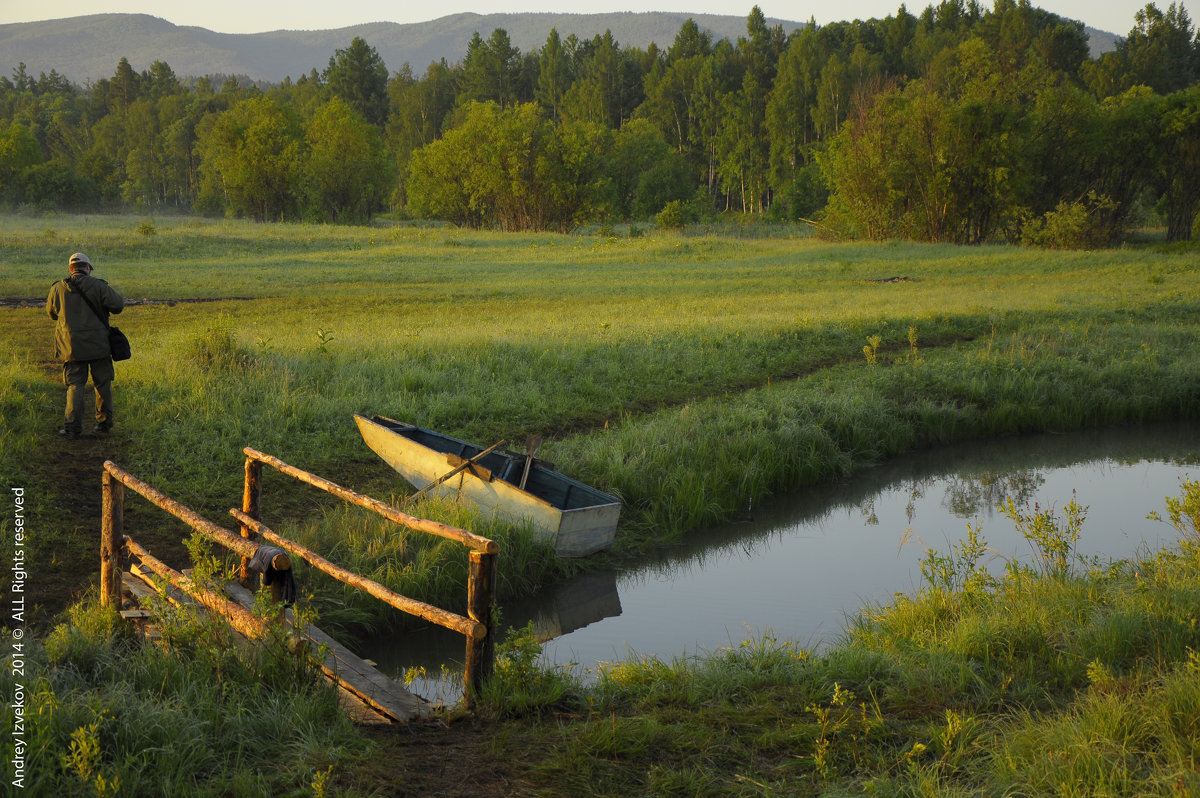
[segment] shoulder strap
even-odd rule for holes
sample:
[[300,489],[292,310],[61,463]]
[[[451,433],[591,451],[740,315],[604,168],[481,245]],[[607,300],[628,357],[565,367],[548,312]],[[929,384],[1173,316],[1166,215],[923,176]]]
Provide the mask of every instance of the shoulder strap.
[[[90,299],[86,295],[81,286],[77,286],[77,292],[79,295],[91,309],[106,328],[110,327],[107,321]],[[69,279],[65,279],[64,281],[70,283]]]

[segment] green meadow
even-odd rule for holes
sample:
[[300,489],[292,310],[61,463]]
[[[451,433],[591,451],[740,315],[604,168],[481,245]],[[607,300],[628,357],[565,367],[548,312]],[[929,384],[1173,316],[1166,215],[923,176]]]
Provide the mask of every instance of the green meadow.
[[[421,756],[404,742],[366,740],[327,719],[337,711],[310,685],[302,730],[268,754],[293,764],[266,776],[244,757],[259,732],[249,717],[232,734],[215,720],[260,671],[277,675],[283,664],[232,665],[212,630],[179,632],[188,661],[143,652],[85,598],[98,580],[100,466],[107,458],[214,521],[232,528],[227,509],[240,503],[245,445],[381,499],[399,501],[409,488],[361,442],[350,416],[378,412],[486,445],[502,439],[519,452],[530,434],[544,437],[539,456],[626,503],[614,550],[583,561],[558,561],[525,529],[483,518],[449,502],[418,502],[416,512],[499,540],[500,600],[619,557],[661,546],[772,495],[832,480],[914,448],[1022,433],[1200,417],[1200,271],[1195,252],[1153,244],[1093,252],[821,241],[800,228],[711,228],[672,234],[500,234],[424,226],[333,227],[172,218],[13,216],[0,218],[0,313],[5,346],[0,365],[0,478],[25,492],[32,527],[30,586],[48,640],[41,651],[44,784],[101,794],[116,774],[131,794],[156,794],[138,745],[170,750],[180,792],[206,794],[373,794],[372,745],[400,758]],[[881,794],[1040,794],[1056,783],[1087,785],[1086,770],[1123,763],[1120,777],[1154,795],[1196,785],[1196,612],[1133,601],[1149,566],[1048,574],[1026,573],[981,586],[964,558],[938,585],[848,634],[846,645],[816,658],[778,640],[702,663],[626,663],[590,688],[539,666],[527,640],[508,647],[486,715],[495,739],[474,753],[515,768],[513,794],[644,794],[844,794],[874,783]],[[261,507],[265,524],[413,597],[462,611],[466,565],[462,549],[391,529],[307,487],[268,472]],[[117,365],[115,433],[60,442],[63,391],[43,298],[77,249],[132,303],[116,320],[133,341],[134,359]],[[1148,696],[1182,706],[1171,746],[1148,776],[1119,746],[1107,760],[1037,760],[1049,743],[1074,752],[1085,714],[1124,736],[1112,744],[1151,745]],[[302,573],[320,619],[351,636],[404,624],[372,602]],[[193,692],[204,726],[238,753],[193,764],[169,743],[170,709]],[[186,564],[185,527],[130,495],[125,532],[178,566]],[[1175,608],[1194,596],[1195,549],[1149,555]],[[163,723],[150,744],[128,731],[136,716],[116,709],[133,695]],[[247,674],[214,697],[202,685],[210,671]],[[1082,618],[1104,627],[1098,639],[1072,637]],[[1108,662],[1104,646],[1127,643],[1135,654]],[[1048,771],[1042,786],[1026,784],[1032,759]],[[1116,781],[1109,792],[1067,787],[1061,794],[1125,794]],[[88,759],[95,738],[117,747]]]
[[[767,496],[837,477],[906,450],[969,438],[1187,417],[1200,413],[1196,315],[1200,286],[1194,252],[1141,249],[1075,252],[896,244],[835,244],[783,229],[770,237],[716,234],[623,236],[490,234],[435,227],[354,228],[179,219],[6,217],[0,225],[0,298],[32,300],[32,307],[5,307],[0,475],[29,489],[36,516],[61,533],[35,550],[35,563],[62,564],[86,584],[94,559],[99,465],[108,458],[207,517],[222,523],[240,499],[242,447],[250,446],[355,489],[386,499],[407,489],[359,439],[352,413],[383,414],[484,444],[504,439],[518,452],[532,433],[545,439],[540,454],[566,472],[625,500],[618,550],[652,547]],[[102,276],[136,303],[115,319],[134,341],[135,358],[117,366],[117,434],[69,447],[55,438],[64,393],[41,300],[75,249],[89,253]],[[280,478],[266,484],[262,516],[269,525],[337,539],[338,510],[314,491]],[[580,564],[547,562],[523,545],[521,561],[501,565],[505,585],[522,589]],[[132,530],[178,548],[179,533],[154,516],[137,514]],[[458,516],[486,534],[522,536],[521,532]],[[46,605],[61,607],[63,595],[46,596]]]

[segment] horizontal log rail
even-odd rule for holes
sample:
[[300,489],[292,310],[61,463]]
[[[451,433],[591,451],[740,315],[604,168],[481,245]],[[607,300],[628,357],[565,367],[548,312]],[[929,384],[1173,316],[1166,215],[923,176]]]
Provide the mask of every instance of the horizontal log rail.
[[193,529],[241,556],[247,558],[252,558],[260,545],[201,516],[185,506],[163,494],[146,483],[120,468],[111,461],[105,461],[104,466],[105,471],[122,484],[141,495],[153,504],[179,519]]
[[138,558],[143,565],[155,574],[186,593],[206,607],[224,616],[234,629],[251,639],[260,639],[266,635],[269,625],[239,604],[205,588],[184,574],[170,567],[153,556],[129,537],[125,537],[123,541],[127,551]]
[[237,509],[231,509],[230,514],[260,537],[300,558],[313,567],[344,583],[362,590],[395,608],[470,637],[480,639],[486,637],[487,630],[484,624],[402,595],[377,582],[361,576],[328,561],[302,545],[279,535],[260,521]]
[[249,459],[269,465],[277,470],[338,497],[348,502],[371,510],[391,521],[411,529],[436,535],[456,541],[473,550],[494,555],[499,551],[498,544],[489,539],[455,527],[409,515],[382,501],[360,494],[251,448],[247,447],[243,450]]

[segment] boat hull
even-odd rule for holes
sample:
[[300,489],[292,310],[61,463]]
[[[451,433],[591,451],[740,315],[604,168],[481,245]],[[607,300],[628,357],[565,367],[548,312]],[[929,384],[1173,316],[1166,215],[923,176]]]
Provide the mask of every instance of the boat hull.
[[[429,489],[429,495],[472,501],[485,514],[492,514],[516,522],[526,521],[552,546],[558,556],[571,557],[585,556],[608,547],[613,541],[621,507],[620,500],[561,474],[535,460],[530,468],[525,491],[518,487],[525,467],[525,457],[497,450],[479,458],[476,466],[465,468],[449,479]],[[451,437],[379,416],[369,418],[356,414],[355,421],[366,444],[418,490],[424,489],[463,462],[477,456],[484,448]]]

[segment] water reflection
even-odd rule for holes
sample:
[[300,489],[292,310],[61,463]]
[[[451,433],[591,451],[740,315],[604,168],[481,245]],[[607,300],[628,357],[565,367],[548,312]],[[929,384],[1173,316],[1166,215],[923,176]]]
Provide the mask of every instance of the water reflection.
[[944,506],[955,515],[961,518],[969,518],[979,514],[983,509],[991,510],[1010,498],[1017,504],[1029,503],[1046,480],[1041,470],[1025,469],[1007,473],[986,473],[976,477],[966,476],[953,476],[946,480]]
[[[1073,498],[1089,508],[1079,548],[1080,555],[1117,559],[1129,556],[1139,544],[1155,548],[1174,543],[1174,529],[1145,519],[1147,512],[1163,509],[1163,497],[1177,495],[1181,478],[1199,472],[1200,425],[1163,425],[1016,438],[955,446],[912,455],[843,480],[754,508],[753,517],[701,531],[674,547],[654,552],[621,572],[589,574],[502,609],[502,625],[520,627],[532,620],[550,660],[594,669],[596,663],[642,654],[670,658],[707,652],[770,633],[814,649],[839,637],[848,612],[920,588],[920,562],[929,547],[945,552],[964,537],[967,523],[981,530],[998,561],[1030,557],[1029,545],[995,508],[1006,499],[1060,509]],[[368,655],[389,671],[420,664],[432,670],[462,662],[464,646],[462,637],[435,627],[369,645]]]
[[617,572],[612,571],[583,574],[561,585],[556,586],[525,605],[513,607],[519,616],[531,616],[534,631],[539,641],[544,643],[581,629],[595,622],[620,615],[622,610],[617,587]]

